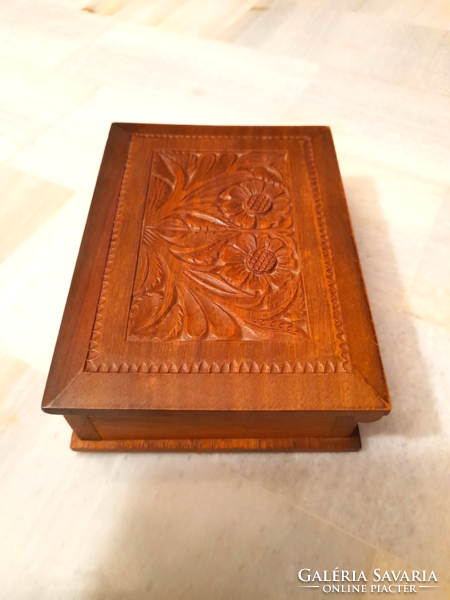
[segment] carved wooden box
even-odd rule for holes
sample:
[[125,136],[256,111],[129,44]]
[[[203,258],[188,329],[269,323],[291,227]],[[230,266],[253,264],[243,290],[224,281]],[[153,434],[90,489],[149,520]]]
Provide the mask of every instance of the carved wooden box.
[[375,421],[390,411],[389,397],[362,277],[330,130],[325,127],[210,127],[116,124],[112,125],[79,254],[42,405],[45,412],[64,415],[74,431],[71,448],[78,450],[216,451],[355,450],[361,448],[357,422]]

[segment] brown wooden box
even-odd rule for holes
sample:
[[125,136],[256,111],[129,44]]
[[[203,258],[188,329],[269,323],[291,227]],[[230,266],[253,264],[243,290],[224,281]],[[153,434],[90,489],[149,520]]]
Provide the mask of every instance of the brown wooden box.
[[112,125],[85,230],[43,400],[43,411],[64,415],[74,431],[71,448],[78,450],[216,451],[356,450],[361,447],[357,423],[377,420],[390,411],[389,398],[330,130],[326,127],[218,127],[118,124]]

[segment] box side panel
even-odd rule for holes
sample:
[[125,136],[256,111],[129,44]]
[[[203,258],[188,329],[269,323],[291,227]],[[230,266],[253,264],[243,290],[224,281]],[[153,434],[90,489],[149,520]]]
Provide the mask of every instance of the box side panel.
[[280,412],[226,411],[156,411],[144,417],[137,417],[132,415],[92,417],[92,423],[102,440],[171,439],[238,438],[340,437],[348,437],[357,425],[352,417],[344,419],[329,415],[310,415],[303,413]]

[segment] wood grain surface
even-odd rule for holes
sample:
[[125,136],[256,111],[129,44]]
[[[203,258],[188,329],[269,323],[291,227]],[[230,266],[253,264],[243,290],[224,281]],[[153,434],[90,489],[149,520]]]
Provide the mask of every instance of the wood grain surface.
[[264,439],[333,437],[337,427],[342,438],[352,435],[358,421],[373,421],[390,412],[389,398],[330,130],[326,127],[226,127],[113,124],[107,144],[78,259],[44,397],[43,410],[65,415],[80,439],[114,440],[133,439],[251,439],[250,432]]
[[302,438],[284,438],[246,439],[241,438],[233,439],[192,439],[160,440],[148,439],[126,440],[112,440],[96,441],[82,440],[73,432],[71,440],[71,450],[86,452],[222,452],[294,452],[298,451],[311,452],[328,452],[356,451],[362,448],[358,428],[348,437],[322,438],[306,437]]

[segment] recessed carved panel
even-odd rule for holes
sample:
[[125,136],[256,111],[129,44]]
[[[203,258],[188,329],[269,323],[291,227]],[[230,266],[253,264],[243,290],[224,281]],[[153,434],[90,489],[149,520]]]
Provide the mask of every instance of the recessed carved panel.
[[88,372],[171,373],[327,373],[352,371],[337,288],[325,214],[311,140],[308,136],[242,136],[202,135],[165,135],[134,133],[131,139],[123,173],[107,258],[85,368]]
[[286,152],[206,152],[156,151],[153,155],[145,212],[127,331],[128,341],[151,340],[242,340],[289,339],[308,336],[307,316],[298,246],[295,236],[289,168]]

